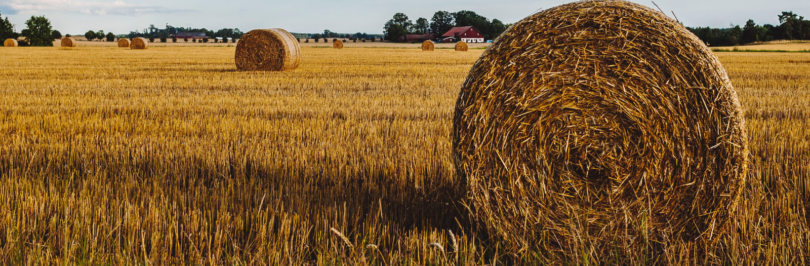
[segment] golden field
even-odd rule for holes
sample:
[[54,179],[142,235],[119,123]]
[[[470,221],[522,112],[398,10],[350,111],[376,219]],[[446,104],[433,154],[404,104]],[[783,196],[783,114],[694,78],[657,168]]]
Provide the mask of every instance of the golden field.
[[[456,182],[450,144],[454,104],[463,80],[483,50],[423,52],[415,49],[366,48],[338,50],[303,46],[303,65],[293,72],[237,72],[233,60],[235,47],[152,47],[139,51],[111,47],[43,48],[0,48],[0,170],[0,264],[214,264],[319,265],[350,264],[401,265],[533,263],[566,261],[536,250],[507,255],[468,218],[464,204],[464,186]],[[652,243],[635,258],[593,258],[580,264],[810,264],[810,54],[804,53],[747,53],[718,53],[745,108],[752,163],[739,210],[708,257],[690,257],[672,253],[666,243]]]

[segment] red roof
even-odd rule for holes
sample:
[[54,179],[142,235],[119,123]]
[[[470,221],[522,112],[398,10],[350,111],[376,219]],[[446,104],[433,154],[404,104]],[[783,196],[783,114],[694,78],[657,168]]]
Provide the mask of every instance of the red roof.
[[442,37],[454,37],[463,33],[467,31],[472,28],[474,28],[471,26],[467,26],[463,27],[455,27],[449,30],[449,31],[442,35]]

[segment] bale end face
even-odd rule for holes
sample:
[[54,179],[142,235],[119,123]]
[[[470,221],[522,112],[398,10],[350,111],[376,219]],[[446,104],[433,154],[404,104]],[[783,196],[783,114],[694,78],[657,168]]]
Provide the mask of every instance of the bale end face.
[[468,44],[466,42],[460,41],[455,45],[455,51],[468,51]]
[[61,47],[71,48],[77,46],[77,44],[76,40],[71,37],[65,37],[61,39]]
[[337,40],[333,42],[333,48],[337,49],[341,49],[345,46],[344,45],[343,41],[339,40]]
[[17,47],[18,45],[18,43],[16,39],[9,38],[4,41],[4,47]]
[[130,40],[125,38],[120,38],[118,42],[118,47],[121,48],[129,48],[130,46]]
[[421,47],[422,51],[434,51],[435,47],[433,41],[427,40],[423,42]]
[[284,71],[297,69],[301,62],[301,53],[299,44],[294,36],[285,30],[276,28],[274,29],[263,29],[253,30],[243,35],[237,45],[235,56],[235,62],[238,70],[245,71]]
[[[698,239],[719,239],[745,184],[748,151],[744,117],[735,92],[722,66],[712,52],[683,26],[659,12],[629,1],[579,1],[546,10],[517,23],[501,35],[474,65],[461,89],[455,108],[452,142],[456,167],[469,192],[469,202],[474,216],[513,251],[525,250],[527,244],[548,247],[567,256],[578,256],[578,250],[593,250],[595,257],[613,257],[611,245],[622,243],[628,253],[644,247],[643,239],[661,242],[672,240],[692,242]],[[582,243],[578,236],[587,236],[590,247],[571,248]]]
[[131,40],[130,43],[129,47],[132,49],[148,49],[149,43],[150,42],[146,39],[142,37],[138,37]]

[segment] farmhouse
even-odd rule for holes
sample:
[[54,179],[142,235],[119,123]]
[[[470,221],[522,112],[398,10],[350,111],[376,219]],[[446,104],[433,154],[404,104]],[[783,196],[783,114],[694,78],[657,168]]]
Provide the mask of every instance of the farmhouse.
[[483,43],[485,40],[483,35],[476,29],[471,26],[464,27],[455,27],[449,30],[449,31],[442,35],[442,38],[456,38],[463,42],[472,43]]
[[432,40],[435,38],[434,34],[408,34],[404,36],[399,38],[400,43],[401,42],[422,42],[428,40]]

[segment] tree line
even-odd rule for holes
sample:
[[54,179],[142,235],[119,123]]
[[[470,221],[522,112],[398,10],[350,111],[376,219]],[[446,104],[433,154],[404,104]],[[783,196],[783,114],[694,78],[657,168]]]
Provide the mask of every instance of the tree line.
[[749,19],[742,28],[739,24],[729,28],[715,28],[705,27],[687,28],[709,46],[731,46],[776,40],[810,40],[810,20],[805,20],[803,16],[787,11],[778,15],[780,25],[774,25],[768,24],[760,25],[756,24],[753,20]]
[[508,25],[497,19],[490,20],[472,11],[463,10],[457,12],[437,11],[430,20],[421,17],[417,19],[415,23],[404,13],[397,13],[383,26],[386,40],[396,40],[408,34],[425,34],[430,33],[442,35],[454,27],[471,26],[478,30],[485,38],[491,40],[497,37],[507,29]]
[[17,39],[24,36],[24,40],[17,42],[21,46],[52,46],[54,40],[53,36],[58,34],[60,39],[62,34],[57,31],[53,31],[49,20],[43,16],[33,16],[25,22],[26,28],[19,33],[14,31],[14,25],[10,23],[7,16],[4,20],[0,13],[0,41],[10,38]]
[[165,29],[158,29],[153,23],[148,28],[144,28],[142,32],[136,31],[131,31],[127,36],[130,38],[140,37],[149,38],[159,38],[162,40],[169,38],[178,33],[186,32],[205,33],[206,37],[211,38],[221,37],[226,38],[239,39],[245,33],[237,28],[223,28],[215,31],[204,28],[178,27],[174,27],[167,24]]

